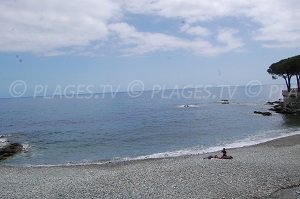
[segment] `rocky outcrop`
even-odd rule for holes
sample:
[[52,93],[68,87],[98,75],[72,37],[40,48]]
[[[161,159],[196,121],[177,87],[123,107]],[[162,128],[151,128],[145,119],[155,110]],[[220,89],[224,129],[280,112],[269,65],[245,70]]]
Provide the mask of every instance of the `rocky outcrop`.
[[281,101],[276,101],[272,102],[268,102],[265,104],[270,105],[273,107],[268,110],[273,111],[277,113],[286,114],[293,114],[297,112],[292,108],[291,108],[288,106],[284,106],[284,103]]
[[266,105],[273,105],[271,106],[276,105],[280,105],[284,103],[279,99],[278,101],[268,101],[267,100]]
[[254,111],[255,114],[260,114],[264,116],[270,116],[273,114],[270,112],[264,112],[258,111]]
[[21,144],[17,143],[11,143],[13,144],[9,144],[2,148],[0,148],[0,161],[3,160],[4,160],[13,156],[14,155],[19,153],[22,152],[23,148],[23,146]]

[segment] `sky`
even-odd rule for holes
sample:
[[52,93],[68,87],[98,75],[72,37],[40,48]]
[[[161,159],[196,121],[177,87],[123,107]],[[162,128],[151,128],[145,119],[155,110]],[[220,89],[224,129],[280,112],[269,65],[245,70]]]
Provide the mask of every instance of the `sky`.
[[273,63],[281,59],[299,54],[300,44],[300,5],[298,0],[270,0],[266,1],[256,0],[216,0],[212,1],[202,0],[76,0],[69,1],[50,0],[1,0],[0,7],[0,80],[0,97],[9,97],[12,86],[16,81],[26,83],[26,95],[31,96],[38,85],[43,88],[48,96],[59,86],[65,88],[69,85],[94,85],[93,92],[103,92],[103,85],[110,85],[113,90],[119,88],[125,91],[132,82],[143,82],[142,89],[155,89],[158,85],[162,88],[182,88],[186,86],[209,85],[215,86],[224,85],[246,85],[253,80],[265,84],[283,83],[283,79],[273,80],[266,70]]

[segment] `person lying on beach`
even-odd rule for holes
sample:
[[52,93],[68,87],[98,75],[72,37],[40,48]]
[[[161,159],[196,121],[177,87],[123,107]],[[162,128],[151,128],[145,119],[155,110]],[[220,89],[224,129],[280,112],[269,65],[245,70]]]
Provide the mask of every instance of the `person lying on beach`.
[[224,156],[223,156],[218,159],[233,159],[233,157],[231,156],[226,156],[228,155]]
[[231,156],[226,156],[228,155],[219,157],[216,155],[214,156],[209,156],[205,158],[202,159],[233,159],[233,157]]
[[224,147],[222,151],[221,151],[223,155],[220,157],[218,157],[218,155],[213,156],[209,156],[203,159],[233,159],[233,157],[231,156],[227,156],[227,153],[225,148]]
[[214,155],[216,156],[209,156],[205,158],[202,159],[219,159],[221,158],[217,156],[219,155]]

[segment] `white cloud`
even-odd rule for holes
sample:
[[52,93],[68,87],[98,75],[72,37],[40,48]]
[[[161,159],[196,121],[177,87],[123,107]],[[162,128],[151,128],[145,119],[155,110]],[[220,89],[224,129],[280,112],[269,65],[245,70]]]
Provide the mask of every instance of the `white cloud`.
[[208,29],[200,26],[191,26],[188,24],[183,25],[180,29],[183,32],[187,33],[191,35],[202,37],[205,37],[210,35],[211,33]]
[[240,48],[244,45],[242,41],[234,36],[238,31],[231,29],[223,29],[219,31],[216,38],[220,43],[216,45],[213,45],[209,42],[205,40],[198,38],[192,40],[184,39],[160,33],[138,32],[134,27],[129,25],[125,23],[117,23],[115,24],[111,24],[109,27],[113,34],[115,34],[119,40],[119,47],[121,47],[124,53],[128,55],[137,54],[142,54],[151,52],[156,51],[170,51],[183,49],[192,51],[193,53],[211,56],[226,52],[235,50]]
[[119,23],[110,25],[110,30],[115,33],[120,42],[119,44],[123,49],[126,54],[142,54],[159,50],[166,51],[173,50],[179,47],[177,46],[182,46],[184,42],[181,39],[164,34],[158,33],[138,32],[134,27],[129,25],[125,23]]
[[213,1],[197,0],[139,0],[125,0],[125,7],[128,11],[141,14],[145,13],[149,14],[158,15],[170,18],[179,17],[183,18],[190,23],[198,21],[204,21],[211,20],[217,17],[232,16],[237,16],[245,10],[250,5],[248,1],[242,0],[215,0]]
[[[212,1],[196,0],[80,0],[67,1],[53,0],[38,1],[34,0],[2,0],[0,6],[0,52],[30,52],[51,55],[57,55],[65,53],[74,53],[84,55],[89,55],[97,53],[105,54],[105,50],[115,45],[127,54],[141,54],[158,51],[188,50],[196,54],[211,55],[240,50],[244,45],[241,34],[243,26],[240,30],[220,26],[212,28],[214,23],[224,18],[228,18],[256,24],[250,27],[254,35],[247,40],[256,40],[266,47],[300,47],[300,6],[297,0],[272,0],[268,1],[254,0],[216,0]],[[162,20],[176,19],[185,20],[185,25],[177,27],[178,32],[173,31],[172,35],[153,31],[145,32],[125,22],[127,13],[141,15],[150,15],[158,17]],[[188,39],[181,34],[189,35]],[[110,45],[103,46],[106,41]],[[167,26],[165,32],[169,32]]]
[[237,33],[238,35],[238,30],[233,29],[229,28],[222,28],[224,29],[220,29],[218,32],[217,40],[221,43],[225,44],[225,47],[221,50],[225,52],[226,52],[237,49],[241,48],[244,44],[241,39],[235,36]]
[[255,35],[254,38],[259,41],[263,42],[265,47],[284,47],[288,48],[293,47],[300,47],[300,10],[300,5],[298,0],[287,0],[283,1],[277,0],[271,0],[266,3],[262,3],[262,1],[257,0],[253,0],[253,6],[245,15],[252,19],[253,21],[257,22],[260,26]]
[[104,39],[108,36],[107,23],[110,20],[118,16],[119,11],[119,5],[107,0],[98,1],[94,0],[74,0],[70,1],[50,0],[37,1],[35,0],[18,0],[14,1],[2,0],[0,6],[0,51],[6,51],[10,52],[17,51],[27,51],[46,54],[57,53],[62,53],[55,51],[65,48],[80,46],[88,46],[91,42]]
[[251,0],[247,1],[243,0],[216,0],[212,1],[196,0],[125,0],[126,4],[126,9],[131,12],[143,14],[144,13],[161,16],[167,18],[174,18],[179,17],[185,20],[190,24],[198,22],[216,21],[221,18],[231,17],[237,20],[250,20],[258,25],[258,29],[254,31],[253,38],[264,43],[262,44],[267,47],[300,47],[300,7],[299,0],[271,0],[267,1],[255,0]]

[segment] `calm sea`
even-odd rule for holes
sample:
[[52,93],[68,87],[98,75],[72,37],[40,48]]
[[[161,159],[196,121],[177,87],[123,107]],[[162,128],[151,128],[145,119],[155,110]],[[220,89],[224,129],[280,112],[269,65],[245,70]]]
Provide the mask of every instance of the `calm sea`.
[[[245,87],[229,88],[186,89],[182,90],[147,91],[135,94],[135,98],[127,93],[113,93],[89,95],[83,95],[71,97],[23,98],[0,99],[0,128],[1,142],[8,140],[21,143],[27,148],[25,152],[0,164],[17,165],[47,165],[93,163],[99,163],[110,160],[117,160],[174,156],[189,154],[194,154],[218,150],[224,147],[235,147],[249,145],[284,136],[299,133],[300,118],[296,116],[286,116],[277,114],[267,117],[253,114],[254,110],[265,111],[270,107],[264,104],[268,100],[277,100],[280,96],[280,91],[276,92],[269,86],[261,86],[249,88]],[[218,101],[229,98],[230,104],[223,104]]]

